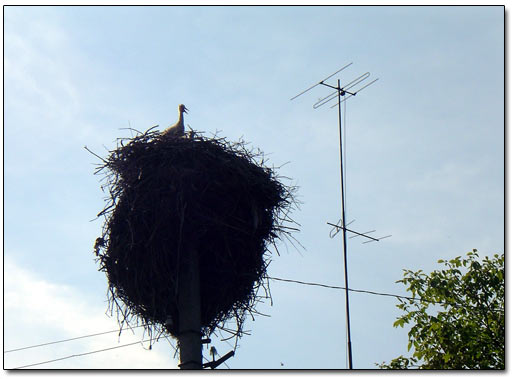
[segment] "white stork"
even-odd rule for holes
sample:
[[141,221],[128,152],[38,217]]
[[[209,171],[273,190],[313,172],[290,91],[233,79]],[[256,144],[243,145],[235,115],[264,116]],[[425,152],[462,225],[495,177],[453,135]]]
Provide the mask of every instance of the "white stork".
[[164,130],[162,134],[165,136],[173,136],[180,137],[184,135],[184,123],[183,112],[187,113],[188,110],[185,105],[181,104],[179,104],[178,109],[178,113],[179,117],[177,122],[173,125]]

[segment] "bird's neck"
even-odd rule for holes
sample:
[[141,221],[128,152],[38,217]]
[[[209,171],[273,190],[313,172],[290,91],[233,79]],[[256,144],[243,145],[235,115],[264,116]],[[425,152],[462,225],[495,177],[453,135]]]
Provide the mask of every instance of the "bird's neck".
[[179,109],[178,116],[178,124],[183,124],[183,111],[182,113]]

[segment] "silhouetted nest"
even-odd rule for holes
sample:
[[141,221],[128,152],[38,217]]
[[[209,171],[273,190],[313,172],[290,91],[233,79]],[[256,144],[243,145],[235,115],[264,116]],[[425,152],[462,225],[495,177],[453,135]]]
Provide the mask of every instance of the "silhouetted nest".
[[[108,294],[111,313],[116,310],[121,327],[134,319],[145,326],[149,334],[160,334],[166,330],[174,336],[178,336],[178,273],[189,249],[195,248],[199,254],[202,327],[202,333],[208,337],[217,327],[238,337],[244,332],[242,326],[246,315],[256,313],[255,305],[259,301],[258,290],[262,287],[269,298],[266,270],[271,258],[270,247],[279,239],[299,229],[285,225],[297,224],[289,217],[290,210],[296,203],[293,195],[297,187],[282,185],[274,168],[265,167],[264,155],[259,151],[249,150],[243,140],[234,144],[216,136],[209,138],[197,133],[179,138],[166,138],[152,128],[130,139],[118,139],[118,146],[99,166],[95,174],[105,174],[103,189],[108,194],[105,207],[99,215],[106,217],[102,234],[94,246],[101,271],[106,273],[109,284]],[[228,326],[235,319],[235,327]],[[165,323],[171,316],[172,323]]]

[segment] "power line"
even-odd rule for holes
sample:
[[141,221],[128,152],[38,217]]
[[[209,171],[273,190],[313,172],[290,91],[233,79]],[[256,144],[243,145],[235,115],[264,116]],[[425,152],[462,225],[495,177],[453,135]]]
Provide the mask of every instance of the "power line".
[[[305,285],[316,286],[326,288],[342,290],[346,290],[346,287],[329,285],[319,283],[307,282],[297,280],[287,279],[272,277],[267,277],[270,279],[279,281],[290,282]],[[411,300],[423,300],[420,299],[404,296],[394,294],[371,291],[367,290],[355,289],[348,288],[348,291],[354,292],[371,294],[373,295],[386,296],[398,298],[403,298]]]
[[[77,354],[37,363],[21,366],[14,368],[15,369],[20,369],[54,362],[58,361],[91,354],[102,352],[115,349],[129,346],[154,340],[154,341],[158,339],[158,337],[154,338],[112,347],[89,352]],[[4,351],[4,353],[22,350],[42,346],[64,342],[83,338],[101,335],[120,331],[118,330],[107,331],[83,336],[76,337],[68,339],[57,341],[15,349]],[[172,348],[177,352],[177,347],[173,345],[167,336],[165,338]],[[231,368],[224,362],[222,363],[229,369]],[[141,327],[145,325],[140,325],[132,328]],[[204,355],[203,357],[207,362],[208,360]],[[126,330],[131,328],[121,329]]]
[[106,334],[117,332],[122,332],[120,331],[126,330],[133,329],[145,326],[146,325],[140,325],[134,327],[122,329],[113,330],[109,331],[92,334],[77,337],[56,341],[54,341],[46,343],[24,347],[9,350],[5,350],[3,351],[4,355],[6,353],[18,351],[34,348],[48,345],[60,343],[79,339],[91,337]]
[[[399,299],[403,299],[417,301],[424,301],[443,305],[454,306],[462,308],[471,309],[476,309],[480,307],[469,305],[462,305],[460,304],[441,301],[434,301],[425,299],[394,294],[366,290],[358,289],[354,289],[348,288],[348,291],[360,293],[363,293],[380,296],[394,297]],[[346,290],[346,287],[328,285],[319,283],[307,282],[296,280],[271,277],[268,276],[268,279],[305,285],[315,286],[332,289],[342,290]],[[504,310],[495,308],[494,311],[499,312],[504,312]]]
[[39,365],[50,363],[58,361],[86,355],[102,352],[129,346],[137,344],[141,344],[145,342],[149,342],[150,341],[155,340],[158,338],[151,339],[153,338],[145,340],[126,344],[98,350],[83,353],[77,354],[46,361],[27,365],[21,366],[14,368],[15,369],[19,369],[26,368]]
[[[55,341],[14,349],[3,351],[6,353],[24,350],[32,348],[50,345],[84,338],[97,336],[111,333],[116,332],[120,332],[120,329],[102,332],[81,336],[71,338],[62,340]],[[77,354],[72,355],[43,362],[22,366],[13,369],[19,369],[44,364],[76,357],[114,349],[134,345],[140,343],[152,341],[152,338],[147,340],[141,341],[118,346],[113,347],[85,353]],[[164,336],[167,341],[173,349],[177,352],[178,350],[176,346],[174,346],[167,336]],[[123,329],[121,331],[133,329],[146,326],[147,325],[139,325],[137,326],[131,327]],[[224,362],[222,363],[229,369],[231,368]],[[226,343],[231,346],[228,342],[224,341]]]
[[[19,369],[31,367],[35,366],[54,362],[68,359],[76,357],[88,355],[92,354],[111,350],[143,343],[146,342],[154,341],[158,339],[158,337],[126,344],[97,350],[78,354],[74,354],[69,356],[58,358],[42,362],[21,366],[14,368],[15,369]],[[175,349],[177,348],[171,343],[167,337],[165,338],[171,346]],[[224,362],[222,363],[229,369],[231,368]],[[104,334],[109,332],[99,333],[94,335]],[[202,355],[205,360],[210,361],[203,355]]]

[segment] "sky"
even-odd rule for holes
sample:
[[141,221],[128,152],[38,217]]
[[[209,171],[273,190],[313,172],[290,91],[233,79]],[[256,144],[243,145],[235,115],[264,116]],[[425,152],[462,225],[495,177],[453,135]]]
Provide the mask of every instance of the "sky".
[[[302,226],[295,236],[303,247],[281,242],[268,269],[268,276],[344,287],[341,233],[331,239],[329,222],[336,223],[341,216],[337,108],[311,106],[331,91],[319,86],[290,102],[290,98],[348,64],[353,64],[326,82],[344,84],[367,72],[379,80],[346,102],[346,218],[355,230],[391,238],[363,245],[363,237],[348,239],[349,288],[407,295],[404,285],[394,283],[403,277],[403,269],[431,271],[438,268],[437,259],[450,259],[476,248],[482,256],[505,252],[504,7],[366,6],[288,7],[4,7],[4,162],[4,279],[4,351],[116,330],[117,319],[106,314],[107,279],[94,262],[93,243],[101,233],[103,219],[94,219],[105,203],[99,176],[92,175],[99,160],[85,150],[84,145],[103,157],[116,146],[116,138],[131,136],[128,126],[142,131],[157,124],[163,129],[176,121],[178,103],[184,103],[189,110],[184,122],[193,129],[221,135],[236,142],[240,137],[265,152],[287,184],[298,186],[299,207],[291,216]],[[258,311],[268,315],[246,320],[245,329],[252,333],[240,340],[235,355],[219,368],[244,369],[347,369],[345,291],[271,280],[272,303],[260,303]],[[150,351],[140,328],[88,337],[4,354],[4,368],[13,368],[78,355],[32,367],[41,369],[130,368],[164,369],[177,367],[173,339],[160,339]],[[397,330],[392,324],[400,314],[396,298],[351,292],[350,303],[353,368],[368,370],[407,352],[407,328]],[[213,338],[213,344],[222,356],[233,348],[232,343]]]

